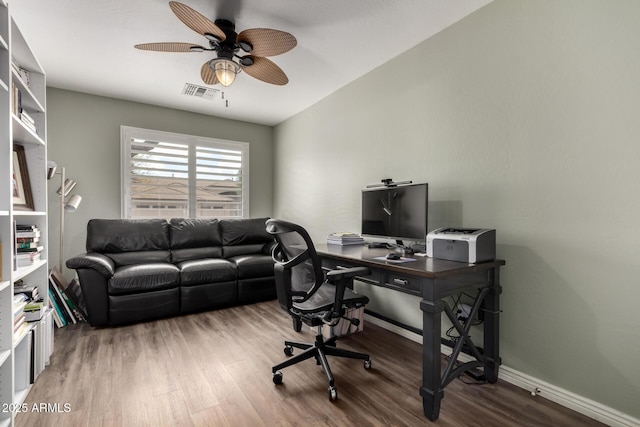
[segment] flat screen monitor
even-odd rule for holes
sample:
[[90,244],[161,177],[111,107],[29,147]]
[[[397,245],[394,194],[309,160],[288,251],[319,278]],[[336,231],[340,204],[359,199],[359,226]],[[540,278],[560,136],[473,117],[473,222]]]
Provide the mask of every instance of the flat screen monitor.
[[363,235],[374,237],[383,237],[397,240],[400,245],[402,240],[419,241],[425,241],[427,232],[428,183],[414,184],[362,190],[362,214],[361,231]]

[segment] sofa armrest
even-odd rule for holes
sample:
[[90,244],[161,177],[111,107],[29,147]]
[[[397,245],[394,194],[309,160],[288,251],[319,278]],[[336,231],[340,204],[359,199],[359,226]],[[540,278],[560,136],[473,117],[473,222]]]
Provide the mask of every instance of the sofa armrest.
[[67,267],[77,270],[77,272],[85,303],[88,317],[88,322],[93,326],[105,326],[109,324],[109,311],[108,282],[115,270],[114,262],[109,258],[97,252],[89,252],[69,259],[66,263]]
[[112,260],[106,256],[96,252],[89,252],[84,254],[74,257],[66,261],[67,267],[77,270],[84,269],[92,269],[99,273],[106,278],[110,278],[115,273],[115,266]]

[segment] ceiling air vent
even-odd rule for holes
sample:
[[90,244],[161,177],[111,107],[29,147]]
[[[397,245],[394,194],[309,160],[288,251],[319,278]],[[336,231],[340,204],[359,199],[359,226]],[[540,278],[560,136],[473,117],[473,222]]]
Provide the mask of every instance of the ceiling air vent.
[[212,88],[204,87],[189,83],[185,83],[182,93],[184,95],[190,96],[197,97],[209,100],[213,100],[215,98],[216,94],[220,92],[220,90]]

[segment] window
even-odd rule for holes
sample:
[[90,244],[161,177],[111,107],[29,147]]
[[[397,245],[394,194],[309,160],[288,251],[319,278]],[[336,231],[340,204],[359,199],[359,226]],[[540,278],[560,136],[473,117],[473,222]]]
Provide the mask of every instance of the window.
[[236,142],[121,126],[122,218],[167,218],[179,217],[202,218],[243,218],[248,216],[249,184],[249,143]]

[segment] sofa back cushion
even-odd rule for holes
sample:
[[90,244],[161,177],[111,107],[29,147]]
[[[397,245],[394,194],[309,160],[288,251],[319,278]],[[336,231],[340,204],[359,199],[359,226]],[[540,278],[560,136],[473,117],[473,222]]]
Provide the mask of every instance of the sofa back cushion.
[[207,258],[222,258],[222,240],[219,223],[218,219],[204,219],[174,218],[170,220],[170,240],[172,252],[172,262],[177,263],[184,261]]
[[125,219],[121,220],[109,219],[93,219],[88,222],[86,248],[87,252],[98,252],[109,256],[117,266],[156,262],[170,262],[169,239],[169,223],[163,219],[147,219],[143,220]]
[[265,223],[268,218],[255,218],[253,219],[246,219],[236,220],[226,219],[220,220],[220,227],[222,239],[224,258],[240,255],[259,253],[263,253],[264,248],[274,242],[273,236],[266,232],[266,228]]

